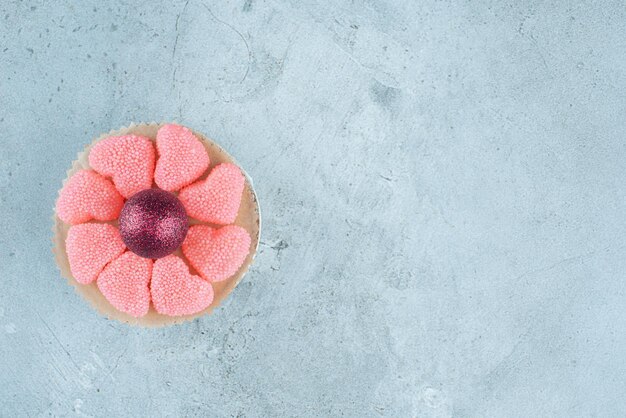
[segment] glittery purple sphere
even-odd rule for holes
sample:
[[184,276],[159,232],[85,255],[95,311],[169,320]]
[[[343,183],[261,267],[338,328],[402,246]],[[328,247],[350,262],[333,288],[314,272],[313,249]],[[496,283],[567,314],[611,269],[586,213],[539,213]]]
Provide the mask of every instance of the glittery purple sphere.
[[121,212],[119,220],[119,228],[123,241],[129,249],[141,257],[154,259],[163,257],[172,253],[181,245],[185,238],[188,230],[188,221],[186,212],[182,204],[174,194],[160,189],[147,189],[137,193],[127,200]]

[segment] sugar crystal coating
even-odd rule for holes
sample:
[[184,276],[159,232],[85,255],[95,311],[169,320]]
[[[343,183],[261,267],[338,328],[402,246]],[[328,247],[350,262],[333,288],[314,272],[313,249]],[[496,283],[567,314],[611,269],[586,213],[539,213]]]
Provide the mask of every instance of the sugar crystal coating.
[[236,225],[230,225],[215,229],[205,225],[195,225],[189,229],[187,237],[182,246],[182,251],[194,268],[200,273],[202,277],[211,282],[218,282],[227,279],[236,273],[243,263],[250,250],[251,238],[245,229]]
[[89,223],[78,225],[70,227],[66,240],[66,250],[72,274],[77,281],[82,284],[87,284],[92,282],[109,262],[117,257],[125,251],[125,247],[117,228],[109,224]]
[[105,297],[116,309],[129,314],[135,317],[142,317],[148,313],[150,304],[150,292],[149,285],[151,277],[153,261],[139,256],[130,251],[127,251],[109,264],[100,274],[97,279],[97,286]]
[[209,157],[203,144],[195,137],[190,129],[174,124],[168,124],[163,126],[158,130],[156,139],[159,156],[154,174],[155,182],[160,188],[169,191],[175,191],[190,184],[202,175],[209,166]]
[[59,198],[56,205],[56,211],[59,217],[62,221],[73,225],[86,222],[92,219],[103,221],[113,220],[117,218],[121,210],[124,203],[123,198],[115,188],[111,182],[92,170],[81,170],[71,176],[60,192]]
[[151,285],[152,300],[157,312],[171,316],[190,315],[201,311],[211,304],[214,294],[211,284],[198,276],[190,274],[188,267],[182,259],[174,255],[169,255],[154,262]]
[[110,137],[103,140],[94,145],[89,154],[89,163],[91,167],[102,175],[111,177],[118,191],[126,198],[142,190],[150,188],[152,184],[156,155],[152,141],[146,137],[134,135],[123,135],[125,136]]
[[236,165],[229,163],[222,163],[213,168],[208,177],[182,189],[179,195],[179,199],[183,204],[189,216],[196,218],[202,221],[225,225],[234,222],[237,216],[245,183],[245,179],[241,171]]

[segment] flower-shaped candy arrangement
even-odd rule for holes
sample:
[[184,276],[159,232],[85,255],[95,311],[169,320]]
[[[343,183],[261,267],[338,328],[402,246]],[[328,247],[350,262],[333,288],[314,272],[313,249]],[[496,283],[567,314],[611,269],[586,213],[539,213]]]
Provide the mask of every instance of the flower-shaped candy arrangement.
[[258,244],[260,222],[257,201],[250,183],[229,155],[209,140],[185,127],[172,124],[132,125],[102,137],[78,157],[57,199],[55,222],[55,253],[62,272],[85,298],[106,315],[123,321],[147,325],[161,325],[178,322],[209,312],[236,286],[251,262]]

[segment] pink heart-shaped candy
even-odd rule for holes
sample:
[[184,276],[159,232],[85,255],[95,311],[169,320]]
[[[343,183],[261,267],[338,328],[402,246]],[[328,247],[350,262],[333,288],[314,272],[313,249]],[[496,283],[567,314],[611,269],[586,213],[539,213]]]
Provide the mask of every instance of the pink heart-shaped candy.
[[119,257],[111,262],[99,275],[97,281],[97,286],[105,297],[116,309],[129,314],[135,317],[142,317],[148,313],[150,304],[150,292],[149,285],[151,277],[153,261],[150,259],[143,258],[130,251],[128,251]]
[[152,141],[146,137],[134,135],[123,135],[125,136],[110,137],[98,142],[91,150],[89,154],[89,163],[92,168],[102,175],[111,177],[118,191],[127,199],[141,190],[151,188],[155,164],[155,151]]
[[163,126],[158,130],[156,139],[159,156],[154,174],[155,182],[160,188],[169,191],[175,191],[191,183],[202,175],[209,165],[209,157],[204,146],[194,135],[190,129],[174,124],[168,124]]
[[157,312],[171,316],[190,315],[201,311],[211,304],[214,294],[211,284],[198,276],[190,274],[188,267],[182,259],[174,255],[169,255],[154,262],[151,285],[152,300]]
[[124,203],[124,199],[115,188],[111,182],[94,171],[88,170],[81,170],[73,175],[69,179],[60,192],[56,207],[57,214],[62,221],[73,225],[85,222],[94,219],[102,221],[106,221],[116,219],[119,215]]
[[190,228],[181,250],[195,269],[200,273],[202,277],[211,282],[217,282],[228,279],[241,267],[250,250],[251,238],[245,229],[236,225],[230,225],[215,229],[205,225],[195,225]]
[[109,262],[123,253],[126,248],[116,227],[108,224],[87,223],[70,227],[66,240],[66,250],[72,274],[77,281],[82,284],[87,284],[92,282]]
[[197,182],[181,190],[179,198],[185,207],[188,215],[202,221],[218,224],[229,224],[234,222],[237,216],[245,183],[245,179],[241,171],[236,165],[229,163],[222,163],[213,168],[209,175],[205,180]]

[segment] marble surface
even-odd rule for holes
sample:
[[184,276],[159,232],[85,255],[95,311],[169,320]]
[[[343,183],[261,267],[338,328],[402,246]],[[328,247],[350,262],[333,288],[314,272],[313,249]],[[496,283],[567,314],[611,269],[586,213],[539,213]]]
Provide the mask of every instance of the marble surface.
[[[626,128],[626,10],[620,2],[452,1],[226,1],[49,2],[0,1],[0,387],[0,416],[433,417],[623,416],[626,407]],[[264,217],[262,248],[251,272],[216,314],[181,326],[155,330],[133,328],[101,318],[59,278],[50,250],[51,214],[60,181],[77,152],[95,136],[133,121],[177,121],[210,135],[231,152],[254,178]]]

